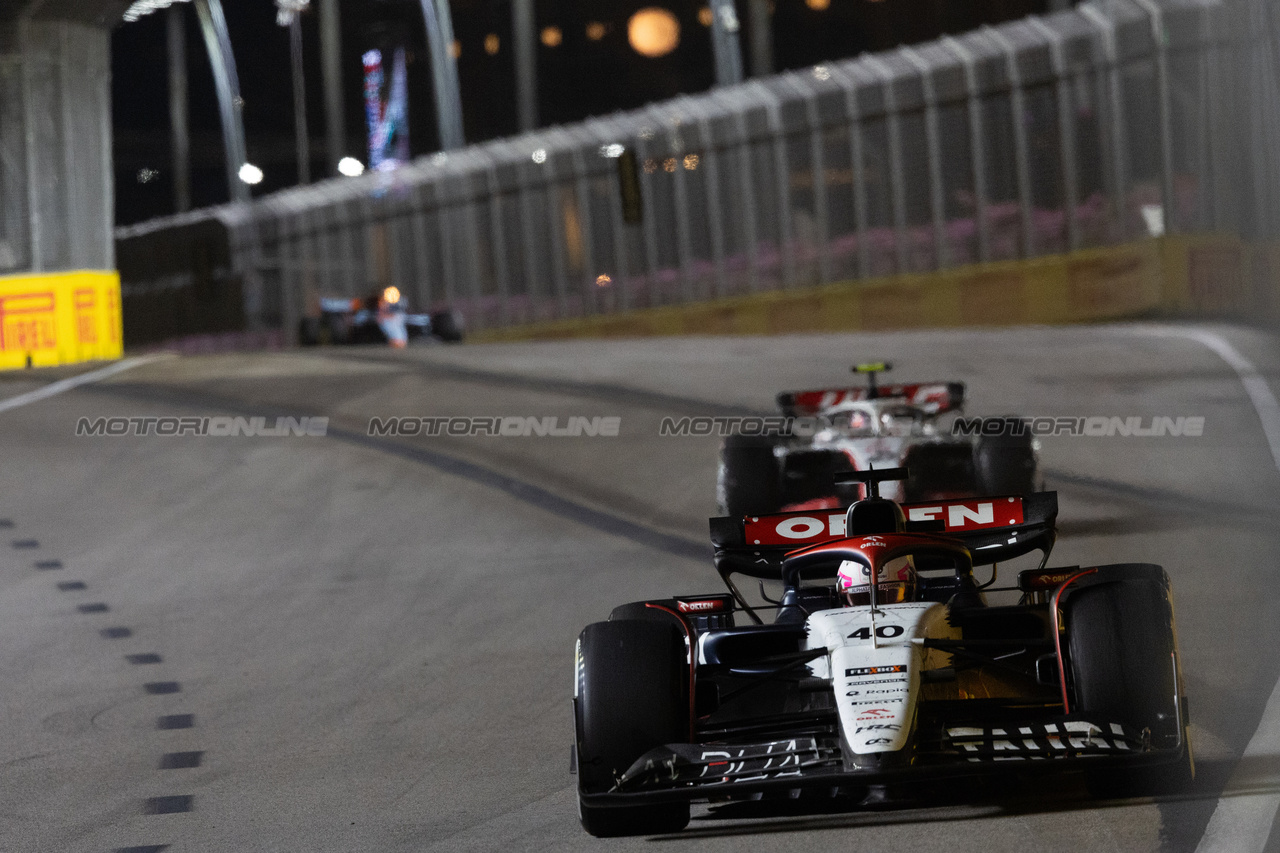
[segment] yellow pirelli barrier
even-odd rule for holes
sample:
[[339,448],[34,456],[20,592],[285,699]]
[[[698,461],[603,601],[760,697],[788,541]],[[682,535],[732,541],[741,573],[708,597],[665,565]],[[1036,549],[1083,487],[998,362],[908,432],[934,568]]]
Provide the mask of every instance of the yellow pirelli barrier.
[[947,270],[760,293],[707,301],[478,331],[469,338],[477,342],[585,337],[623,337],[704,334],[757,334],[1095,322],[1158,315],[1277,317],[1280,312],[1280,247],[1251,245],[1228,235],[1200,235],[1161,238],[1040,258],[973,265]]
[[119,274],[115,272],[78,271],[63,273],[0,277],[0,369],[49,366],[94,360],[115,359],[124,355]]

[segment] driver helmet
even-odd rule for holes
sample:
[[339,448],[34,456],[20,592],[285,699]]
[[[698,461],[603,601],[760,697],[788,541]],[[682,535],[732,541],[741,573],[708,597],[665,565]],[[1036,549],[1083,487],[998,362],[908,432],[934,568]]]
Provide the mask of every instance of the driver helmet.
[[401,291],[393,285],[385,288],[378,294],[378,309],[381,311],[404,311],[403,297]]
[[848,413],[848,428],[853,431],[867,431],[872,429],[873,425],[872,418],[864,411],[855,408]]
[[[917,584],[917,576],[912,559],[909,555],[890,560],[879,567],[876,601],[879,604],[899,603],[914,600]],[[845,560],[841,563],[837,576],[837,591],[849,606],[870,604],[869,576],[871,571],[868,566],[854,560]]]

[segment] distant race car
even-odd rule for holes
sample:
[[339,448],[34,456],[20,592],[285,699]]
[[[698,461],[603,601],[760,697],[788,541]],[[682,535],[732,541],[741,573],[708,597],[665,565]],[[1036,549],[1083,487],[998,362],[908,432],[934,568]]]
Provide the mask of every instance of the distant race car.
[[463,320],[458,312],[449,310],[428,314],[407,312],[407,302],[397,287],[388,287],[363,299],[319,298],[319,317],[306,317],[300,322],[299,341],[301,345],[387,343],[394,347],[404,347],[410,338],[431,337],[448,343],[460,342],[463,338]]
[[[902,469],[853,472],[842,479],[866,485],[871,495],[842,512],[822,511],[711,519],[716,566],[729,592],[628,603],[582,631],[576,645],[573,703],[580,820],[596,837],[673,832],[688,824],[691,801],[723,803],[768,800],[816,811],[926,799],[929,792],[964,790],[975,778],[1080,771],[1094,796],[1141,796],[1181,790],[1195,775],[1170,583],[1161,567],[1149,564],[1046,568],[1055,536],[1056,492],[903,505],[877,496],[877,483],[908,476]],[[972,569],[1037,551],[1044,557],[1002,592],[1021,595],[1016,604],[989,606]],[[733,579],[738,575],[781,583],[781,595],[765,608],[751,606]]]
[[783,392],[776,397],[783,416],[816,420],[819,428],[811,436],[729,435],[721,449],[717,486],[718,508],[724,514],[756,514],[808,508],[844,508],[858,497],[857,487],[838,488],[832,485],[835,473],[878,467],[906,466],[913,475],[904,485],[891,487],[889,496],[909,501],[988,494],[1029,494],[1041,486],[1036,448],[1029,429],[1022,435],[951,435],[951,424],[964,411],[965,383],[947,382],[879,385],[876,375],[893,367],[888,362],[855,365],[853,371],[868,376],[867,387]]

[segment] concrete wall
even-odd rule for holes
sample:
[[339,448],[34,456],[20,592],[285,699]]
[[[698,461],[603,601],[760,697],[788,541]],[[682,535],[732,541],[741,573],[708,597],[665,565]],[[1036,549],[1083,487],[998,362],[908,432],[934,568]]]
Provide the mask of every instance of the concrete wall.
[[84,269],[110,270],[115,266],[112,233],[114,207],[111,159],[110,31],[107,26],[43,19],[0,20],[0,275]]

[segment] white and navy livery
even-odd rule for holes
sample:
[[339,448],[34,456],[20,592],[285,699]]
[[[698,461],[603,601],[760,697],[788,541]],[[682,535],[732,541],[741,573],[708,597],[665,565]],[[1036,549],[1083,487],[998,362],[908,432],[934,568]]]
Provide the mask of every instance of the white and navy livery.
[[[729,593],[629,603],[581,632],[576,649],[574,686],[575,756],[582,824],[597,836],[676,831],[688,822],[690,801],[812,797],[871,803],[938,780],[987,774],[1083,771],[1090,790],[1099,796],[1149,794],[1188,783],[1193,771],[1169,580],[1160,567],[1147,564],[1046,568],[1058,508],[1055,492],[903,505],[877,496],[878,482],[907,476],[898,469],[850,473],[872,494],[841,513],[807,511],[711,519],[716,564]],[[1043,554],[1039,567],[1018,574],[1018,604],[990,605],[974,579],[973,568],[1035,552]],[[783,593],[767,613],[749,604],[737,585],[742,577],[782,582]]]

